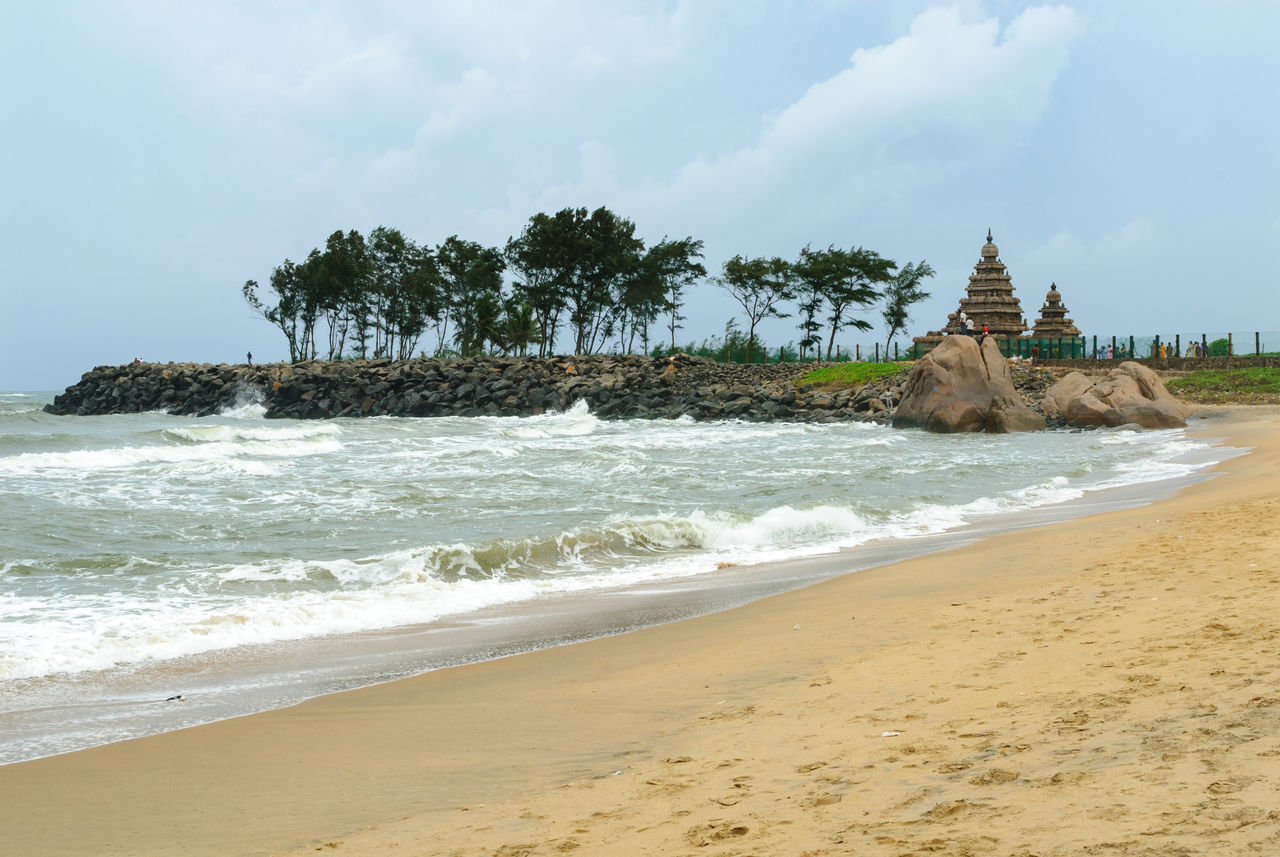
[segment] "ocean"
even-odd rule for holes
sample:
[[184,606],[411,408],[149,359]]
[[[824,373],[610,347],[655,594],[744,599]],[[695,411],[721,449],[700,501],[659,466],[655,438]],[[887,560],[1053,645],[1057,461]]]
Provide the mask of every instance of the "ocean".
[[1228,452],[1178,430],[1069,432],[944,436],[861,423],[825,424],[598,420],[581,404],[564,413],[518,418],[268,420],[253,400],[206,419],[162,413],[62,418],[41,412],[53,393],[0,393],[0,763],[10,763],[291,704],[316,695],[716,610],[907,554],[930,551],[983,532],[1082,513],[1113,497],[1134,503],[1191,480]]

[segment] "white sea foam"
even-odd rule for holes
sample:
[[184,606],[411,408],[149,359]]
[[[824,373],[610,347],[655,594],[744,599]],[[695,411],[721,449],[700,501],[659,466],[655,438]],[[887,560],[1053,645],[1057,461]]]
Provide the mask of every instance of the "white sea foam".
[[232,462],[241,457],[291,458],[336,452],[342,445],[330,433],[318,433],[294,438],[284,437],[249,441],[241,439],[209,441],[197,446],[148,445],[43,453],[27,453],[0,459],[0,474],[15,476],[26,475],[49,476],[67,472],[80,478],[88,474],[112,470],[126,470],[159,465],[210,462]]
[[1178,432],[1092,432],[989,437],[939,437],[869,425],[668,421],[601,422],[580,403],[564,413],[522,418],[375,419],[326,422],[257,419],[250,413],[199,419],[154,414],[57,422],[59,435],[21,440],[0,461],[0,542],[13,552],[0,557],[0,677],[43,675],[285,640],[410,624],[564,592],[702,575],[714,582],[718,564],[742,565],[826,552],[879,540],[914,538],[1078,497],[1088,491],[1183,475],[1202,465],[1187,461],[1187,450],[1204,448]]

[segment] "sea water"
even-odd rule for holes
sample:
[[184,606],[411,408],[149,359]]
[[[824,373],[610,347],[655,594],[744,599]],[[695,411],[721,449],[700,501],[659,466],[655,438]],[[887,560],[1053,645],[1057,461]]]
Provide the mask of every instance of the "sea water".
[[[40,410],[53,394],[0,394],[0,764],[290,703],[315,694],[721,607],[717,588],[743,587],[750,570],[860,546],[899,545],[1079,499],[1093,492],[1186,478],[1216,458],[1207,445],[1178,430],[1065,432],[944,436],[861,423],[830,424],[599,420],[581,403],[564,413],[519,417],[268,420],[252,400],[207,419],[156,413],[84,417],[50,416]],[[660,592],[682,592],[680,609],[652,608]],[[767,592],[807,582],[774,580]],[[619,593],[648,592],[644,605]]]

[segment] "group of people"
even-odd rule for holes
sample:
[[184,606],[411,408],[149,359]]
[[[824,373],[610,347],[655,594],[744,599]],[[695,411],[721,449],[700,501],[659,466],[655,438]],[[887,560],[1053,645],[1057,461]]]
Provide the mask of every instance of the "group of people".
[[[1093,355],[1095,359],[1124,359],[1128,357],[1128,351],[1124,344],[1100,346]],[[1153,358],[1175,358],[1179,356],[1177,347],[1171,343],[1159,342],[1153,342],[1151,348],[1149,356]],[[1206,352],[1202,343],[1193,341],[1188,343],[1183,356],[1189,358],[1202,358],[1206,356]]]
[[[959,317],[962,334],[977,338],[978,334],[974,320],[964,312],[960,312]],[[989,332],[986,324],[981,325],[981,337],[986,338]]]

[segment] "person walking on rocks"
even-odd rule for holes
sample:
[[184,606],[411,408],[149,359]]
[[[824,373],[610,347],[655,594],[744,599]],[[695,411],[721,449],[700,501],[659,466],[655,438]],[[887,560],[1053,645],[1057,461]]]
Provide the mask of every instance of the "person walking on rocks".
[[247,365],[252,366],[252,354],[251,352],[247,352]]

